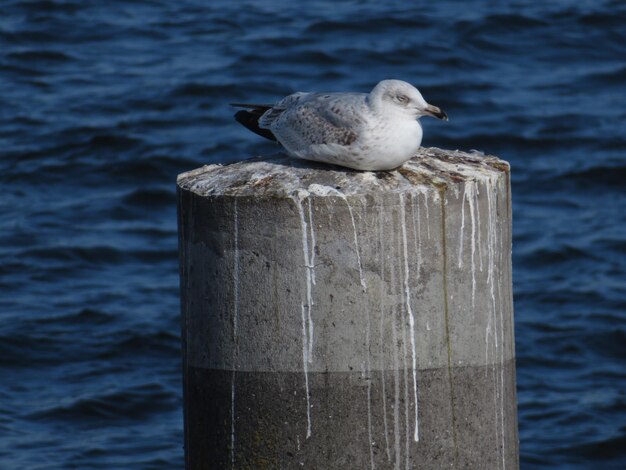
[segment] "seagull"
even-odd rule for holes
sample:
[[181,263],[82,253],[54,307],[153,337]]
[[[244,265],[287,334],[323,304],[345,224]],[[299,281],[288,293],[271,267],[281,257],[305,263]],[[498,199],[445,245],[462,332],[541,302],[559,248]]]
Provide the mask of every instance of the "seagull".
[[382,80],[368,93],[314,93],[298,92],[287,96],[273,105],[232,103],[234,107],[246,108],[235,113],[235,119],[254,133],[281,144],[291,157],[337,165],[357,170],[374,171],[395,169],[414,156],[421,144],[423,133],[419,118],[423,116],[430,116],[443,120],[448,120],[447,114],[439,108],[426,102],[417,88],[402,80]]

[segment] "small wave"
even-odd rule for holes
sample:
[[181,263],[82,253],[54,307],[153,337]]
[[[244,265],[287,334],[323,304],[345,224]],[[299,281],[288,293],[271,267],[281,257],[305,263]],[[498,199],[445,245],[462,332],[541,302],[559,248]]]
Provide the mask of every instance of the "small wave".
[[578,370],[585,362],[581,359],[577,360],[568,356],[564,357],[556,356],[525,356],[521,354],[516,358],[516,364],[519,369],[528,370],[542,369],[563,371],[564,370]]
[[87,247],[73,246],[51,246],[31,249],[22,251],[18,256],[28,259],[36,259],[42,261],[54,261],[64,263],[71,261],[80,261],[90,263],[100,263],[104,262],[111,263],[117,263],[122,262],[125,258],[125,254],[116,248],[109,246],[102,245],[98,246]]
[[141,250],[134,250],[132,254],[132,258],[145,263],[166,262],[172,262],[172,260],[176,260],[178,256],[178,252],[176,247],[172,245],[171,249],[163,249]]
[[216,97],[235,96],[238,90],[238,86],[227,84],[219,84],[213,85],[197,83],[187,83],[173,89],[170,93],[170,97]]
[[581,249],[573,246],[563,244],[559,246],[542,247],[524,255],[523,260],[524,264],[528,266],[538,266],[542,267],[546,265],[546,263],[554,264],[561,263],[576,263],[582,260],[595,259],[595,256],[589,253],[588,250]]
[[[554,450],[563,455],[577,456],[590,459],[597,465],[601,462],[615,461],[616,464],[623,463],[624,453],[624,449],[626,449],[626,433],[622,428],[620,435],[602,440],[598,440],[590,442],[582,443],[578,442],[574,445]],[[619,467],[610,467],[613,468],[624,468],[620,465]],[[595,468],[610,468],[605,466]]]
[[[65,268],[67,274],[83,264],[100,266],[120,264],[132,260],[151,263],[165,261],[170,261],[176,259],[178,254],[175,248],[169,249],[158,249],[130,250],[126,251],[114,246],[99,245],[90,247],[80,246],[56,246],[40,247],[24,250],[17,255],[24,259],[36,260],[40,263],[52,264],[57,264]],[[135,215],[129,213],[127,219],[136,219]]]
[[538,322],[534,321],[528,321],[524,322],[524,326],[528,327],[540,332],[547,333],[560,333],[569,334],[578,331],[578,328],[573,326],[567,325],[557,324],[553,324],[549,322],[542,321]]
[[488,33],[502,30],[510,32],[516,29],[522,29],[542,27],[549,25],[547,21],[539,18],[521,14],[491,14],[483,17],[477,20],[461,19],[454,24],[454,30],[464,33],[471,32],[477,32],[482,31]]
[[43,324],[57,324],[80,325],[101,325],[113,322],[116,319],[111,315],[94,309],[84,308],[77,312],[58,316],[45,317],[36,319],[34,323]]
[[31,50],[29,51],[12,52],[7,55],[8,58],[26,62],[64,62],[73,60],[74,58],[68,54],[56,51],[46,50]]
[[46,72],[38,69],[31,66],[27,67],[23,65],[0,64],[0,71],[10,74],[18,76],[29,77],[41,77],[46,75]]
[[626,22],[626,14],[613,11],[612,13],[596,12],[580,15],[577,20],[584,26],[590,26],[602,28],[605,27],[610,28],[619,27],[621,28]]
[[594,240],[593,245],[596,249],[604,250],[610,253],[611,252],[621,253],[622,255],[626,255],[626,239],[624,238],[611,237],[611,238],[606,237],[602,237]]
[[[176,229],[168,229],[156,227],[144,226],[146,227],[135,227],[121,228],[117,230],[121,233],[145,237],[154,238],[161,238],[168,237],[176,235]],[[1,269],[0,273],[2,273]]]
[[54,43],[58,41],[58,37],[53,32],[37,30],[30,30],[22,29],[22,30],[11,32],[3,30],[0,30],[0,40],[5,41],[9,44],[30,44],[37,45]]
[[476,25],[476,28],[488,30],[505,30],[510,31],[513,29],[523,29],[548,26],[549,22],[540,18],[530,16],[521,14],[494,14],[486,16],[486,17]]
[[591,350],[595,351],[599,355],[606,358],[615,359],[619,361],[624,361],[626,358],[626,348],[623,347],[626,343],[626,332],[618,327],[615,327],[609,330],[596,331],[592,333],[588,333],[585,337],[585,342]]
[[623,190],[626,179],[626,165],[617,165],[615,166],[598,166],[576,171],[570,171],[559,176],[558,179],[583,185],[590,185],[586,187],[593,187],[614,188],[619,190]]
[[[141,175],[142,179],[148,181],[161,181],[165,180],[172,181],[175,170],[185,167],[183,163],[169,162],[160,161],[156,159],[143,159],[138,158],[134,159],[126,159],[115,165],[107,165],[102,169],[103,173],[117,181],[126,180],[136,185],[137,179],[137,175]],[[186,166],[197,166],[197,163]],[[189,160],[181,160],[184,162]]]
[[121,201],[126,204],[147,207],[155,207],[167,205],[172,205],[176,203],[176,196],[173,190],[169,191],[158,189],[137,189],[126,195]]
[[347,32],[352,31],[356,33],[366,33],[373,31],[380,33],[386,30],[397,30],[403,28],[408,28],[427,27],[432,25],[429,19],[412,13],[410,16],[402,17],[395,17],[389,16],[382,18],[378,17],[374,18],[358,19],[354,21],[347,21],[327,20],[315,22],[307,27],[304,32],[310,34],[314,34],[338,32]]
[[277,57],[276,60],[286,63],[293,64],[315,65],[322,66],[328,66],[337,65],[342,63],[342,59],[332,53],[319,50],[305,50],[301,51],[297,51]]
[[154,414],[159,414],[166,410],[172,410],[178,408],[179,402],[177,395],[167,390],[161,384],[144,384],[111,393],[98,394],[73,400],[70,404],[52,407],[30,414],[27,418],[37,420],[51,420],[75,423],[79,421],[108,420],[115,422],[147,418]]
[[[67,128],[58,133],[52,145],[46,145],[46,140],[32,150],[14,151],[7,156],[17,162],[41,160],[43,168],[33,165],[24,166],[25,174],[33,174],[43,169],[50,171],[57,169],[64,171],[75,169],[82,164],[86,163],[86,157],[91,158],[100,154],[105,154],[109,157],[109,152],[114,151],[118,153],[135,150],[144,143],[142,139],[119,133],[112,132],[102,133],[95,129],[78,126],[74,128]],[[14,172],[11,176],[18,176],[19,172]],[[59,136],[64,137],[59,140]],[[94,134],[89,136],[90,132]]]
[[39,13],[43,12],[48,13],[54,12],[65,13],[77,13],[82,7],[80,2],[49,0],[37,0],[25,2],[21,1],[13,2],[7,7],[19,8],[26,12],[30,12]]
[[[49,364],[58,364],[67,361],[67,357],[60,353],[62,346],[57,339],[44,332],[39,333],[25,333],[12,331],[8,333],[0,336],[0,365],[11,368],[22,367],[30,368],[36,365]],[[51,351],[56,351],[52,355]]]
[[[493,133],[474,133],[463,136],[457,136],[453,137],[445,136],[440,136],[429,145],[433,145],[444,148],[469,149],[480,149],[486,153],[492,153],[494,154],[502,152],[507,153],[512,149],[524,149],[524,152],[544,150],[563,150],[564,144],[562,137],[557,135],[536,136],[530,135],[523,135],[506,132],[507,133]],[[571,139],[566,143],[569,145],[575,145],[579,148],[586,145],[591,146],[597,144],[597,139],[589,137],[582,137],[578,136]]]
[[294,36],[280,35],[282,36],[265,38],[263,40],[263,44],[267,46],[272,46],[284,48],[287,44],[290,49],[299,46],[312,43],[311,39],[304,36]]
[[161,354],[171,358],[180,352],[180,338],[176,335],[168,331],[157,331],[148,333],[135,333],[124,335],[117,337],[115,342],[111,342],[103,352],[97,356],[101,359],[109,359],[117,357],[139,356],[147,354],[151,356]]
[[102,149],[113,150],[121,148],[126,149],[142,143],[142,140],[138,138],[120,134],[98,134],[93,136],[86,142],[86,146],[96,149]]
[[626,66],[619,66],[621,67],[616,67],[611,70],[591,73],[587,75],[583,78],[583,83],[590,85],[615,85],[622,86],[626,80]]

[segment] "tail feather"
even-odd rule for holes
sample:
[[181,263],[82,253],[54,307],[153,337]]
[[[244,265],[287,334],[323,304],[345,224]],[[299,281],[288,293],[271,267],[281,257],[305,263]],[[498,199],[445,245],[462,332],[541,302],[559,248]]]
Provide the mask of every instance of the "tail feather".
[[234,115],[235,120],[251,131],[261,136],[270,140],[277,141],[276,137],[274,135],[270,130],[259,127],[259,118],[267,111],[272,108],[272,105],[244,104],[234,103],[230,105],[236,107],[248,108],[249,109],[239,111]]

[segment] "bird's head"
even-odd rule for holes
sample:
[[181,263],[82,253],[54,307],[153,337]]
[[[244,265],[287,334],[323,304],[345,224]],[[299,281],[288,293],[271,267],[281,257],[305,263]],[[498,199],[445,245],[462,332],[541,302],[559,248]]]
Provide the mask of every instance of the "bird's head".
[[428,104],[417,89],[409,83],[399,80],[383,80],[376,85],[370,93],[369,100],[372,106],[386,112],[391,112],[413,118],[418,118],[422,116],[430,116],[444,120],[448,120],[447,114],[438,107]]

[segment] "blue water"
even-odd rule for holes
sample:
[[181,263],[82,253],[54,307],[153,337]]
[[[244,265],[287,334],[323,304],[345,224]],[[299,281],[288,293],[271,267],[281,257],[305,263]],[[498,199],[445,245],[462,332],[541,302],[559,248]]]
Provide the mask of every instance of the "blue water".
[[277,147],[252,134],[232,120],[228,102],[269,102],[295,91],[368,91],[381,78],[401,78],[417,85],[428,101],[448,111],[450,123],[424,119],[426,146],[481,150],[511,161],[514,204],[514,269],[521,462],[524,469],[554,468],[593,469],[626,468],[626,327],[626,2],[615,0],[488,1],[388,2],[319,0],[305,3],[284,1],[168,0],[3,0],[0,28],[0,469],[114,468],[169,469],[183,467],[175,181],[177,173],[211,162],[226,162],[275,151]]

